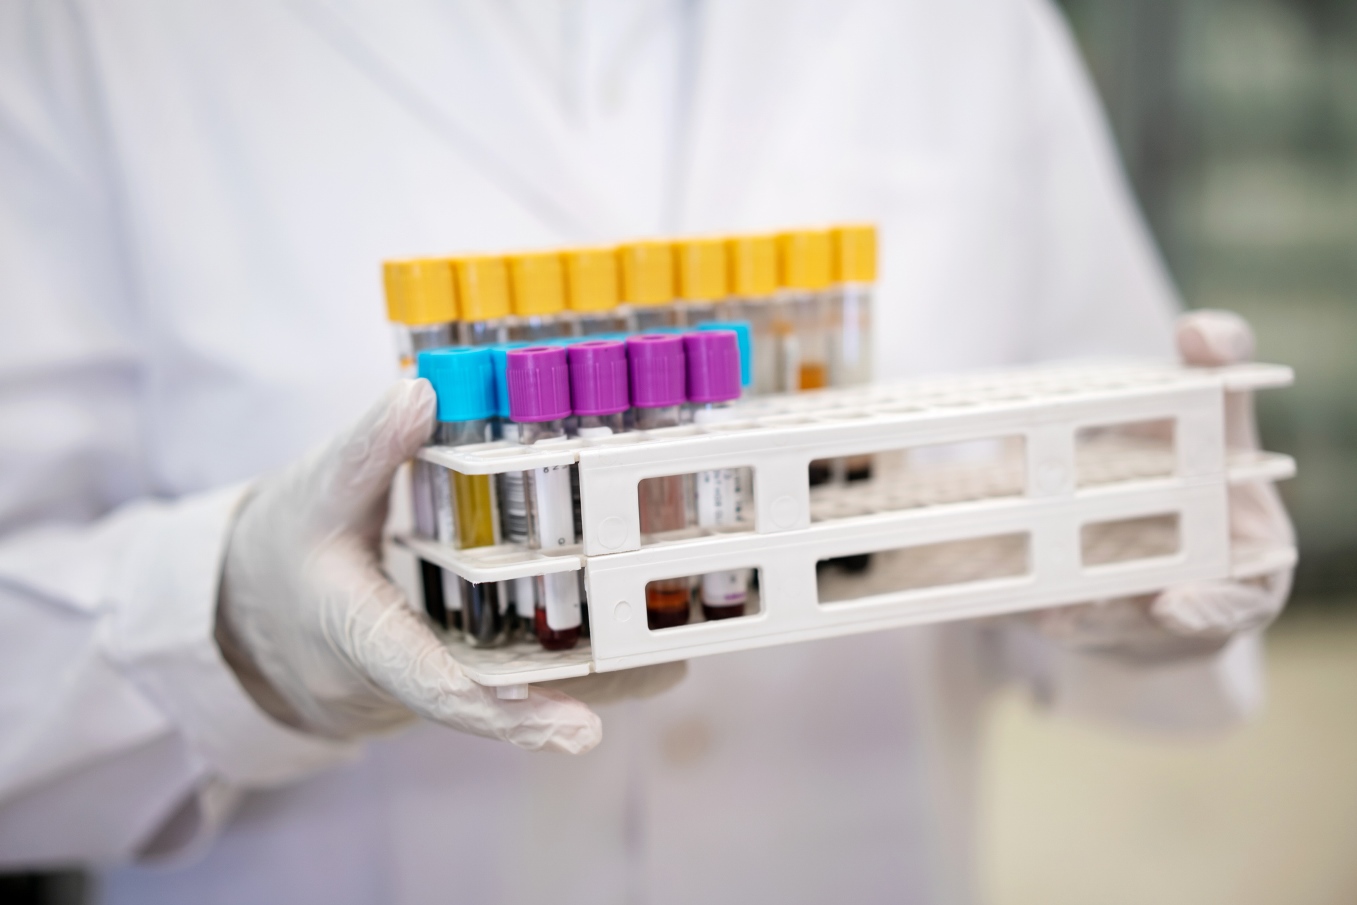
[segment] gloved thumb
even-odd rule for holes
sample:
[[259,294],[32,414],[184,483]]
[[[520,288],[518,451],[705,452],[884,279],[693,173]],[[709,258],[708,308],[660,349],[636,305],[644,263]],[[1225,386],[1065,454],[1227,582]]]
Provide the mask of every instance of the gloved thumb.
[[1252,359],[1255,347],[1254,335],[1247,321],[1233,312],[1210,309],[1188,312],[1179,318],[1176,329],[1176,342],[1180,356],[1185,364],[1198,367],[1215,367],[1245,362]]
[[433,429],[436,396],[428,380],[400,380],[347,431],[334,439],[320,455],[318,465],[313,474],[312,499],[319,502],[318,513],[330,528],[368,526],[373,522],[373,514],[386,505],[390,485],[396,470],[416,453],[428,439]]
[[1183,584],[1165,590],[1152,603],[1151,612],[1156,621],[1175,634],[1186,637],[1222,639],[1250,629],[1261,627],[1272,621],[1280,611],[1285,595],[1276,593],[1269,587],[1234,581],[1209,581]]

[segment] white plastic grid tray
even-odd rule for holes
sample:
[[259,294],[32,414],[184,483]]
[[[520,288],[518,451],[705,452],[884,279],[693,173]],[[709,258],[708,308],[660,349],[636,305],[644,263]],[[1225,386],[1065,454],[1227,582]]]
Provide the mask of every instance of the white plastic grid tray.
[[[1230,483],[1288,478],[1295,466],[1286,456],[1224,450],[1223,394],[1290,383],[1288,368],[1253,365],[1217,370],[1121,366],[1046,369],[921,381],[900,385],[759,400],[745,407],[746,420],[705,430],[693,427],[626,435],[601,444],[566,441],[524,449],[497,444],[427,450],[424,459],[469,473],[489,473],[579,462],[586,542],[583,549],[549,557],[505,546],[460,552],[427,540],[401,540],[421,556],[477,582],[585,568],[593,640],[572,652],[548,653],[528,644],[482,652],[451,641],[473,678],[486,685],[515,685],[712,653],[929,621],[977,616],[1153,591],[1178,581],[1259,574],[1294,561],[1294,550],[1229,550],[1226,492]],[[646,477],[744,465],[755,472],[755,531],[640,545],[635,483]],[[644,619],[645,582],[729,568],[760,569],[760,612],[743,618],[650,631]],[[1001,437],[1022,437],[1022,457],[889,474],[889,468],[864,485],[811,490],[807,476],[810,460]],[[1084,566],[1079,533],[1090,522],[1171,514],[1177,517],[1178,552],[1105,565]],[[946,563],[946,543],[1008,535],[1024,539],[989,558],[999,562],[1021,550],[1027,568],[1000,578],[970,577]],[[1084,428],[1147,421],[1172,421],[1174,442],[1122,436],[1080,445],[1074,440]],[[871,574],[816,578],[816,560],[878,551]],[[908,561],[916,579],[930,568],[954,579],[939,586],[881,585],[891,561]],[[878,553],[918,544],[931,554]],[[821,605],[819,592],[853,599]],[[1133,547],[1145,539],[1129,536],[1118,542]]]

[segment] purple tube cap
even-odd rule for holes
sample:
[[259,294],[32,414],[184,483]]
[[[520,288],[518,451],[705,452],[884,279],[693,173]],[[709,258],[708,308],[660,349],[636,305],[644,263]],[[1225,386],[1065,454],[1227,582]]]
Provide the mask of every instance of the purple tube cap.
[[630,370],[632,404],[637,407],[654,408],[678,405],[686,401],[684,340],[679,334],[642,334],[629,337],[626,344]]
[[741,393],[741,375],[738,333],[727,330],[711,330],[685,334],[683,338],[687,363],[687,396],[691,403],[716,403],[738,399]]
[[507,352],[506,380],[509,398],[510,420],[517,422],[543,422],[563,419],[571,414],[569,369],[566,348],[559,346],[531,346]]
[[615,340],[589,340],[572,344],[568,349],[572,402],[574,414],[590,416],[610,415],[622,412],[630,407],[627,351],[625,343]]

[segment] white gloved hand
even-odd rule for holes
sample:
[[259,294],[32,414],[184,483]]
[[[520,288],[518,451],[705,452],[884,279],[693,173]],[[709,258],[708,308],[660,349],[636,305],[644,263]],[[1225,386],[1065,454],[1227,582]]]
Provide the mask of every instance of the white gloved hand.
[[224,655],[262,708],[295,727],[342,739],[388,729],[416,715],[470,733],[509,741],[523,748],[582,753],[601,740],[601,721],[587,706],[561,692],[533,687],[525,700],[510,701],[471,681],[428,625],[380,570],[380,540],[393,473],[427,440],[433,425],[435,395],[427,381],[403,381],[393,388],[357,424],[334,439],[328,446],[260,485],[245,502],[231,531],[219,599],[217,636]]
[[[1042,633],[1075,648],[1118,649],[1153,655],[1182,653],[1213,648],[1240,632],[1265,626],[1281,612],[1290,589],[1292,571],[1288,569],[1250,581],[1223,580],[1187,583],[1153,595],[1058,608],[1037,614]],[[1255,347],[1250,325],[1234,313],[1202,309],[1182,315],[1177,324],[1177,348],[1185,365],[1215,367],[1250,361]],[[1260,481],[1229,488],[1231,543],[1293,546],[1294,532],[1275,485]],[[1252,393],[1236,393],[1226,397],[1225,426],[1227,448],[1234,450],[1259,449]]]

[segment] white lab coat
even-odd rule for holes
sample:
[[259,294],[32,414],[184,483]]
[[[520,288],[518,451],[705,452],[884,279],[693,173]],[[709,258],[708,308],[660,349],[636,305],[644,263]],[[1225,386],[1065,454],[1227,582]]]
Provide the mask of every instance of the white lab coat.
[[215,594],[227,527],[246,481],[293,459],[367,407],[396,373],[377,274],[383,258],[863,218],[881,223],[881,277],[875,344],[881,377],[1099,353],[1169,356],[1173,295],[1130,199],[1065,28],[1042,0],[582,0],[556,3],[416,0],[11,1],[0,11],[0,863],[115,863],[169,855],[171,867],[112,869],[102,883],[107,902],[422,902],[967,901],[973,775],[980,707],[1001,680],[1024,679],[1055,708],[1162,725],[1200,728],[1230,721],[1257,697],[1257,667],[1248,638],[1215,657],[1147,666],[1059,651],[1006,625],[898,631],[694,661],[688,681],[664,698],[604,708],[605,743],[584,758],[534,755],[427,725],[362,747],[307,737],[271,722],[237,686],[211,640]]

